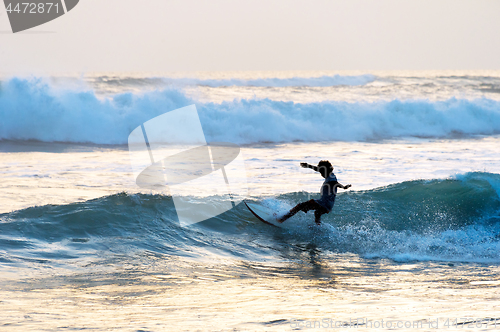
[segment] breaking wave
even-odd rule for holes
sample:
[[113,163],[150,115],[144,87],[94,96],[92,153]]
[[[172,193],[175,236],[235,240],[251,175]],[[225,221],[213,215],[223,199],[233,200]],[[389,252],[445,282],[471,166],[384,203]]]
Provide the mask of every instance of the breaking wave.
[[455,137],[459,135],[494,135],[500,133],[500,101],[483,98],[473,100],[452,98],[444,101],[414,100],[394,100],[370,102],[354,102],[332,101],[305,103],[284,102],[265,99],[234,100],[220,103],[200,102],[189,97],[181,90],[172,88],[140,93],[122,93],[107,97],[98,97],[93,90],[75,91],[57,89],[40,79],[23,79],[15,78],[1,83],[0,89],[0,139],[11,140],[27,140],[93,143],[100,144],[126,144],[128,136],[132,130],[144,122],[168,111],[192,104],[196,104],[207,141],[226,141],[241,144],[261,142],[324,141],[357,141],[414,136],[419,137]]

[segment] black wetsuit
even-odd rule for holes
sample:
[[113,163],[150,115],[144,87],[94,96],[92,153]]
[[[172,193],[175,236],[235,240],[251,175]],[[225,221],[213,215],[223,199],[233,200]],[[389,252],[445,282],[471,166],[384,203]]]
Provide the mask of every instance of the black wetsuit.
[[315,210],[315,223],[320,224],[321,215],[329,213],[332,209],[335,201],[337,191],[338,183],[337,179],[333,171],[325,180],[320,190],[321,198],[316,200],[314,199],[301,203],[300,203],[293,208],[284,216],[280,219],[283,221],[289,218],[294,215],[299,211],[302,211],[306,213],[311,210]]

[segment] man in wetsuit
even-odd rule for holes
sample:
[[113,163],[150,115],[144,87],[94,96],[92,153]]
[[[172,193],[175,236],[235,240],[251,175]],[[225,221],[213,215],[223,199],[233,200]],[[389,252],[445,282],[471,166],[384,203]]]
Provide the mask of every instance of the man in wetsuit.
[[297,212],[302,211],[306,213],[311,210],[315,210],[315,224],[320,225],[321,215],[329,213],[332,209],[334,204],[337,191],[337,188],[347,189],[352,186],[349,184],[344,186],[338,182],[333,170],[334,169],[330,162],[326,160],[321,160],[317,166],[310,165],[306,163],[300,163],[300,166],[304,168],[310,168],[320,173],[325,180],[320,190],[321,198],[317,200],[312,199],[308,201],[300,203],[293,208],[286,214],[282,217],[278,219],[279,222],[283,222],[297,213]]

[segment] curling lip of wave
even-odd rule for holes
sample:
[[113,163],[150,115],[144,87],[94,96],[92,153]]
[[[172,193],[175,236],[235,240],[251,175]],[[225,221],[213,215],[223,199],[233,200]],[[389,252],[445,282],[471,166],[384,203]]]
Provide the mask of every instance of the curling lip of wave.
[[177,89],[168,89],[137,94],[125,93],[115,95],[111,98],[98,99],[93,91],[79,91],[57,90],[41,80],[28,80],[15,78],[2,83],[0,87],[0,139],[15,140],[27,140],[92,143],[101,144],[126,144],[128,136],[133,129],[146,121],[166,112],[195,103],[197,107],[207,141],[224,141],[242,144],[261,142],[322,141],[358,141],[412,136],[423,137],[450,137],[458,135],[494,135],[500,133],[500,102],[486,98],[470,100],[452,98],[446,101],[410,100],[400,100],[352,103],[339,101],[300,103],[277,101],[265,99],[237,100],[219,103],[198,103]]

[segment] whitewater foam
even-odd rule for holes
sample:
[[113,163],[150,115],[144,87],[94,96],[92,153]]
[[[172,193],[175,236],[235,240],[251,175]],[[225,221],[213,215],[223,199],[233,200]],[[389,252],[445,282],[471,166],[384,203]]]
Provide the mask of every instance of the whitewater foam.
[[162,113],[196,103],[207,141],[225,141],[237,143],[311,141],[358,141],[412,136],[423,137],[453,137],[459,135],[494,135],[500,133],[500,102],[484,98],[472,100],[452,98],[446,101],[410,100],[397,100],[352,103],[339,101],[304,103],[285,102],[266,99],[232,100],[219,103],[207,102],[203,104],[189,97],[181,90],[172,88],[163,90],[140,93],[124,93],[101,99],[91,90],[75,91],[56,89],[40,79],[19,79],[15,78],[2,83],[0,94],[0,139],[75,142],[84,142],[102,144],[126,144],[129,133],[140,124]]

